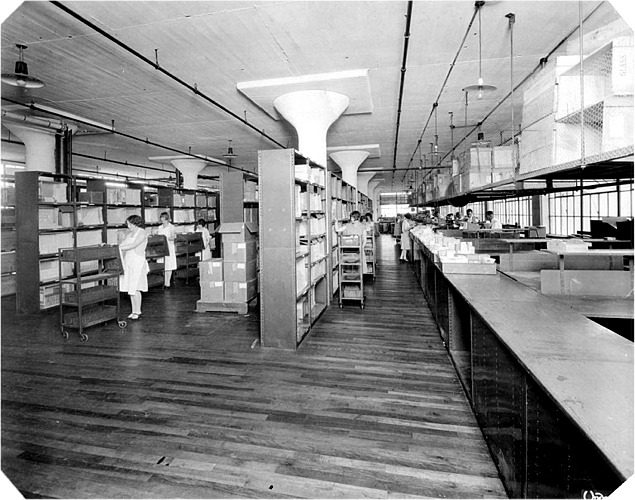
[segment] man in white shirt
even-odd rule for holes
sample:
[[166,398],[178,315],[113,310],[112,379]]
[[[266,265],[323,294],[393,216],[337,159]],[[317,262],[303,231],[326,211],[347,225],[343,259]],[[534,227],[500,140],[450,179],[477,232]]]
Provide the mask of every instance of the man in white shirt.
[[503,229],[502,224],[496,217],[495,219],[494,212],[492,211],[487,211],[486,214],[486,226],[488,229],[495,230],[501,230]]

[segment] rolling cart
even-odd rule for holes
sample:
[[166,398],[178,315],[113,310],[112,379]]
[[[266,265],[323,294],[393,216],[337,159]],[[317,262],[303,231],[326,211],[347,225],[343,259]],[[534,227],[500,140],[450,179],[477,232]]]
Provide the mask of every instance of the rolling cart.
[[364,288],[363,277],[363,242],[361,237],[357,235],[339,235],[339,270],[340,280],[339,307],[343,308],[343,301],[358,301],[362,310],[365,306]]
[[376,278],[376,247],[375,236],[372,232],[366,234],[366,240],[364,244],[364,259],[363,263],[364,269],[364,275],[372,275],[373,280],[377,279]]
[[59,265],[61,277],[62,262],[74,262],[74,277],[60,280],[59,292],[60,296],[60,328],[63,338],[69,338],[69,329],[77,330],[82,341],[88,341],[88,335],[84,333],[84,329],[99,324],[103,324],[113,319],[117,320],[119,328],[126,328],[128,322],[119,320],[120,308],[119,276],[123,270],[118,245],[98,245],[82,247],[59,249]]

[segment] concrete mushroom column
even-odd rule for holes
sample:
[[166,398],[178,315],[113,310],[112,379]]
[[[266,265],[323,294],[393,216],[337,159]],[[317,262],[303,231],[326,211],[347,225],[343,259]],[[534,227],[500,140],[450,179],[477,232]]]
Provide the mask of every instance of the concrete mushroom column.
[[4,122],[3,125],[19,138],[24,143],[26,152],[25,165],[25,170],[34,170],[55,173],[55,154],[56,148],[55,131],[27,126],[9,122]]
[[345,111],[349,104],[349,98],[345,95],[336,92],[321,90],[303,90],[284,94],[276,98],[273,102],[275,108],[283,117],[295,127],[298,137],[298,150],[313,161],[326,167],[327,158],[326,151],[326,142],[327,132],[332,123]]
[[377,174],[367,172],[357,173],[357,182],[359,191],[361,192],[370,198],[369,181]]
[[338,151],[330,154],[330,156],[340,167],[342,171],[342,180],[357,189],[358,184],[357,179],[357,171],[362,162],[371,154],[367,151],[355,150],[346,150],[344,151]]
[[170,160],[174,167],[180,171],[183,177],[183,187],[186,189],[196,189],[197,187],[198,175],[202,169],[209,163],[205,160],[193,158],[184,158],[182,159],[174,159]]
[[381,180],[373,180],[368,183],[368,197],[372,200],[373,212],[374,212],[373,217],[376,221],[380,214],[379,199],[379,193],[375,193],[377,187],[381,184]]

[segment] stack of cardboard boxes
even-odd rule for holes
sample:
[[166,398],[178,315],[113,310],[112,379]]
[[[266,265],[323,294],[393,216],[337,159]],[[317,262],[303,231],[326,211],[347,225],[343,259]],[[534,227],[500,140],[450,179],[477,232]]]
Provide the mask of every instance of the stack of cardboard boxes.
[[250,222],[243,223],[223,223],[218,231],[221,233],[222,257],[199,262],[200,276],[201,302],[211,304],[245,304],[255,297],[258,292],[257,269],[257,245],[258,229],[257,224]]

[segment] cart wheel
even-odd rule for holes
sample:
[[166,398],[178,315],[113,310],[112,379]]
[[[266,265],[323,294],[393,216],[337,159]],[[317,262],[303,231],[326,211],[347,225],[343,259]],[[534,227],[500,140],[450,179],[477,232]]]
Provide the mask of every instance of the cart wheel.
[[80,336],[80,340],[83,342],[89,341],[88,340],[88,335],[82,333]]
[[118,325],[120,329],[123,329],[127,327],[127,322],[125,321],[118,321]]
[[70,338],[69,337],[69,335],[68,331],[64,330],[62,330],[62,336],[66,339]]

